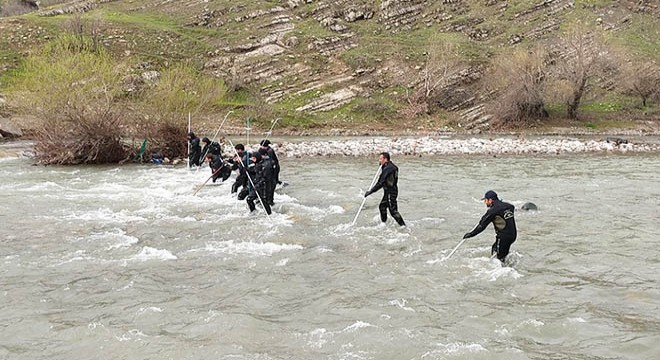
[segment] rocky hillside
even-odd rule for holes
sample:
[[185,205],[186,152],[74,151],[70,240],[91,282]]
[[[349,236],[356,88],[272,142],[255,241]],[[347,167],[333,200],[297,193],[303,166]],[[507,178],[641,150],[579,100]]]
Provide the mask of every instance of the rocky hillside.
[[[233,103],[227,105],[239,114],[259,119],[280,117],[289,128],[374,128],[439,129],[443,127],[476,127],[488,123],[489,117],[484,108],[488,93],[482,92],[484,75],[495,55],[507,49],[538,44],[550,50],[566,24],[579,20],[606,34],[612,42],[628,48],[630,52],[660,61],[660,3],[656,0],[280,0],[260,1],[222,0],[95,0],[60,1],[0,0],[4,17],[0,18],[0,81],[6,83],[23,58],[62,30],[65,23],[78,14],[95,24],[95,34],[117,59],[132,62],[134,68],[151,71],[182,61],[192,61],[207,75],[221,78],[235,91]],[[438,39],[460,44],[461,67],[443,86],[442,97],[434,99],[435,105],[409,116],[406,108],[412,106],[411,91],[422,87],[423,77],[418,75],[427,68],[431,49]],[[605,94],[590,102],[621,102],[620,98],[608,95],[611,85],[601,84]],[[644,114],[628,110],[624,116],[644,118]]]

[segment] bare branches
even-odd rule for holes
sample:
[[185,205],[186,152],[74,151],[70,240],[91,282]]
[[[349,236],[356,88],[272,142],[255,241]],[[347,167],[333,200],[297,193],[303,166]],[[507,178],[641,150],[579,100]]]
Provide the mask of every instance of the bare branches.
[[567,106],[567,114],[569,118],[576,119],[581,100],[588,89],[591,79],[603,73],[603,69],[608,65],[608,50],[601,36],[587,31],[586,27],[576,23],[566,32],[561,37],[561,46],[560,53],[556,60],[556,65],[558,80],[563,83],[558,87],[565,89],[564,93],[560,94]]
[[549,116],[545,110],[544,91],[547,73],[547,54],[542,48],[538,47],[530,50],[524,49],[518,49],[500,54],[494,61],[492,70],[487,78],[487,90],[493,91],[497,94],[489,105],[490,111],[494,116],[498,124],[503,126],[522,125],[530,119],[536,119]]
[[450,42],[438,36],[433,36],[429,43],[427,60],[422,75],[423,89],[425,98],[430,98],[434,93],[451,84],[453,79],[458,75],[462,68],[462,64],[458,47],[454,42]]
[[624,64],[619,78],[619,83],[623,93],[639,97],[641,99],[643,108],[647,106],[647,101],[655,95],[660,95],[660,66],[653,62],[640,59],[635,59]]
[[128,150],[122,141],[121,120],[121,114],[109,109],[96,109],[88,112],[70,112],[63,118],[52,118],[46,121],[42,127],[38,128],[35,134],[35,151],[40,164],[97,164],[118,162],[126,157]]

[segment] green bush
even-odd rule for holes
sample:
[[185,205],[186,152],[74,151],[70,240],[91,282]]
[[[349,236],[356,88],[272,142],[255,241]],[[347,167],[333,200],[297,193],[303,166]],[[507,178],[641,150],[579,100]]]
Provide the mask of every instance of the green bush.
[[116,162],[122,159],[126,154],[126,150],[121,141],[123,129],[121,110],[116,105],[116,99],[121,93],[121,71],[103,49],[91,46],[92,42],[85,36],[62,35],[48,43],[42,50],[26,59],[9,86],[9,99],[15,109],[26,114],[35,115],[42,120],[35,130],[35,151],[39,162],[47,164],[70,164]]

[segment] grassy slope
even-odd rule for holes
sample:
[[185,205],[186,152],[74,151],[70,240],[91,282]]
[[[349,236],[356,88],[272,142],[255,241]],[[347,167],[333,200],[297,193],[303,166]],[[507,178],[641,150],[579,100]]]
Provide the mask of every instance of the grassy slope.
[[[495,1],[490,7],[480,0],[464,0],[459,7],[431,2],[426,12],[431,17],[422,19],[411,28],[392,31],[384,28],[376,15],[372,19],[346,23],[359,46],[341,53],[330,59],[308,50],[308,44],[317,39],[325,39],[339,35],[320,25],[315,18],[324,2],[316,2],[288,10],[296,29],[289,36],[296,36],[301,43],[288,50],[291,57],[281,60],[302,63],[311,68],[308,74],[323,77],[331,76],[336,68],[332,62],[341,61],[348,69],[369,68],[422,66],[430,39],[440,36],[460,44],[466,60],[487,63],[489,56],[509,47],[508,40],[512,34],[523,34],[539,26],[545,16],[518,15],[539,2],[530,0],[511,0],[503,12]],[[115,54],[117,60],[135,64],[148,63],[153,69],[183,60],[201,67],[215,50],[257,41],[268,33],[261,25],[272,18],[261,16],[239,22],[233,20],[256,11],[282,6],[279,1],[176,1],[163,4],[159,1],[147,0],[139,2],[117,1],[104,4],[82,16],[90,21],[98,18],[104,44]],[[290,94],[268,110],[264,116],[279,116],[284,118],[283,123],[293,127],[380,127],[437,128],[450,123],[457,115],[444,112],[406,122],[391,120],[405,103],[402,98],[403,87],[391,85],[370,91],[368,95],[327,113],[317,114],[300,114],[292,110],[338,87],[330,85],[317,90],[296,95]],[[613,43],[626,48],[628,52],[660,62],[660,24],[656,15],[631,12],[624,6],[635,1],[577,0],[575,9],[551,14],[563,24],[577,17],[589,20],[603,18],[618,26],[609,35]],[[0,90],[10,81],[22,58],[60,31],[71,15],[44,17],[29,14],[0,20]],[[657,104],[648,109],[640,109],[636,100],[609,92],[594,99],[586,98],[580,111],[591,127],[602,118],[604,126],[616,126],[616,120],[623,118],[658,118]],[[282,84],[295,87],[304,77],[292,76],[236,92],[227,102],[226,107],[235,109],[240,117],[251,115],[264,108],[250,105],[261,102],[258,88]],[[223,25],[219,27],[203,27],[185,26],[202,13],[205,6],[222,13]],[[462,25],[473,31],[487,31],[491,37],[482,41],[471,40],[464,32],[439,33],[438,28],[455,29]],[[536,41],[546,43],[557,37],[557,30],[538,39],[524,39],[523,45]],[[549,104],[549,110],[560,122],[562,104]],[[439,14],[449,15],[427,27],[424,22]],[[375,80],[367,76],[356,80],[369,82]],[[625,23],[614,16],[629,17]],[[621,126],[630,126],[629,121],[623,121]],[[381,2],[374,1],[376,10]]]

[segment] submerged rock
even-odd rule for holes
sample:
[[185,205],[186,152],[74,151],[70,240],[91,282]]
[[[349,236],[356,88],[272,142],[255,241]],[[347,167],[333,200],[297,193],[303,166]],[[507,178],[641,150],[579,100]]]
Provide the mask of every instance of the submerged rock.
[[536,204],[530,202],[526,202],[526,203],[522,205],[521,209],[528,211],[530,210],[534,210],[534,211],[538,210],[538,208]]

